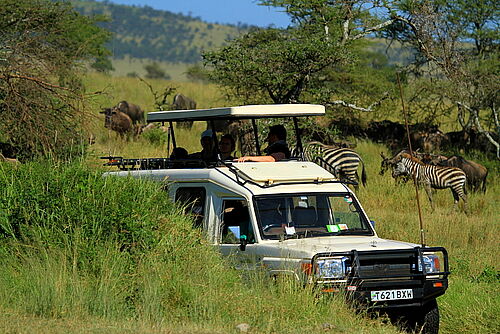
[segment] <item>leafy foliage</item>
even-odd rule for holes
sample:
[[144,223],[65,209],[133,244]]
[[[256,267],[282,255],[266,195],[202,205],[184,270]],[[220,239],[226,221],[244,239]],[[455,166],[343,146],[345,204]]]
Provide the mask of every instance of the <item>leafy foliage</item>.
[[90,66],[98,72],[109,74],[109,72],[116,70],[114,69],[110,59],[107,57],[100,57],[96,59],[96,61]]
[[341,49],[339,45],[328,43],[323,36],[311,34],[307,31],[299,29],[280,30],[276,29],[268,29],[264,30],[256,30],[232,41],[229,45],[217,51],[204,53],[205,64],[214,67],[211,76],[212,80],[228,88],[231,94],[244,97],[247,103],[262,101],[268,99],[275,103],[297,103],[302,101],[300,96],[303,90],[316,88],[311,78],[329,65],[343,63],[349,61],[346,52]]
[[27,159],[39,155],[50,154],[62,158],[81,153],[80,146],[85,143],[83,132],[81,128],[82,119],[85,115],[83,107],[83,88],[77,75],[82,60],[90,60],[104,57],[108,52],[102,45],[110,35],[94,25],[94,21],[73,11],[69,3],[46,0],[0,0],[0,17],[6,18],[0,21],[0,113],[2,120],[0,127],[0,138],[18,147],[20,158]]
[[170,79],[170,75],[169,75],[162,69],[158,63],[154,62],[153,63],[145,65],[144,68],[146,71],[146,78],[151,79],[164,79],[168,80]]
[[201,66],[197,64],[188,68],[186,72],[186,76],[190,81],[197,82],[205,82],[203,83],[209,82],[209,75],[207,71]]

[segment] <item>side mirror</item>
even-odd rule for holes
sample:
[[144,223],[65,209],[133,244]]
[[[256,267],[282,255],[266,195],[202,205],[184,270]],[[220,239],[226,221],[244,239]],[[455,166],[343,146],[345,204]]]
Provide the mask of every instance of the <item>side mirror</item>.
[[240,247],[239,247],[241,251],[245,251],[246,250],[246,246],[248,243],[247,236],[245,235],[241,235],[240,238]]
[[371,220],[370,223],[373,229],[375,229],[375,221]]

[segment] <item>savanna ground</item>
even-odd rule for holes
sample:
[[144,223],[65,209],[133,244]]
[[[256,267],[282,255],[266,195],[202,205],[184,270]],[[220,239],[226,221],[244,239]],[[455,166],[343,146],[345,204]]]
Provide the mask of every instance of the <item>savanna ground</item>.
[[[134,78],[114,78],[91,75],[86,81],[89,92],[105,90],[105,94],[97,97],[92,107],[93,117],[87,126],[96,139],[86,160],[73,166],[50,166],[36,163],[15,168],[0,167],[5,210],[0,223],[6,225],[6,217],[24,217],[19,221],[31,221],[32,243],[12,242],[2,248],[0,279],[0,331],[16,333],[77,333],[81,332],[102,333],[233,333],[238,323],[250,323],[252,333],[396,333],[398,329],[382,319],[371,319],[362,314],[357,315],[337,296],[316,298],[314,294],[291,283],[278,286],[271,285],[258,274],[249,280],[242,280],[238,273],[232,271],[190,226],[190,221],[159,192],[157,186],[135,180],[102,180],[99,175],[105,169],[99,157],[110,154],[128,157],[166,157],[166,139],[158,134],[124,142],[103,128],[103,120],[98,113],[99,109],[124,100],[140,105],[147,111],[154,110],[153,97],[145,84]],[[469,214],[452,209],[453,200],[450,190],[438,190],[434,196],[436,210],[432,213],[424,191],[419,191],[425,228],[426,245],[446,247],[449,253],[451,272],[449,290],[438,301],[441,314],[441,333],[500,333],[500,293],[498,242],[500,214],[499,163],[475,154],[472,158],[490,168],[487,193],[469,193]],[[368,185],[357,192],[380,237],[420,243],[419,222],[415,199],[415,190],[412,183],[397,185],[389,175],[379,176],[380,152],[389,153],[384,145],[347,138],[356,143],[356,150],[364,159],[368,175]],[[167,85],[196,100],[199,108],[217,107],[238,102],[226,102],[216,86],[189,83],[152,81],[151,85],[160,93]],[[199,134],[205,126],[196,123],[192,131],[177,130],[177,141],[191,152],[199,149]],[[47,199],[46,190],[53,188],[55,199]]]

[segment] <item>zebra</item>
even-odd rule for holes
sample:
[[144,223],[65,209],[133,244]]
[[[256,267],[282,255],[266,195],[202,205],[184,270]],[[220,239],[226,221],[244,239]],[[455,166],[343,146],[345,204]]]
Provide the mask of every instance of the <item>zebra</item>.
[[[367,177],[363,160],[355,151],[345,148],[335,148],[337,147],[327,145],[317,141],[313,141],[305,144],[303,148],[304,155],[304,159],[316,163],[327,170],[341,180],[346,180],[352,182],[356,191],[358,190],[359,180],[358,169],[360,162],[362,166],[361,181],[364,187],[366,185]],[[292,148],[291,152],[292,156],[299,156],[298,148]]]
[[446,167],[430,165],[425,164],[417,158],[411,156],[407,153],[401,153],[392,159],[393,165],[393,178],[402,175],[410,175],[414,176],[417,182],[423,185],[430,202],[432,210],[434,210],[434,204],[432,200],[432,192],[431,188],[440,189],[450,188],[454,198],[454,206],[455,210],[461,197],[464,203],[464,210],[467,214],[467,199],[465,186],[466,184],[466,175],[461,169],[453,167]]

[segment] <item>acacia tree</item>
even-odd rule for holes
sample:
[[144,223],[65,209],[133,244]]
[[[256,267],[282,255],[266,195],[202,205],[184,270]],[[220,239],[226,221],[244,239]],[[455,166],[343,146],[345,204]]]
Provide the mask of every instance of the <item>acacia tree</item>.
[[230,90],[233,94],[243,98],[247,102],[254,102],[265,97],[276,103],[296,103],[300,101],[300,96],[303,91],[311,82],[312,76],[333,63],[344,63],[348,61],[348,57],[337,45],[325,43],[325,39],[315,34],[309,35],[302,30],[293,28],[288,30],[272,29],[258,29],[235,40],[227,46],[217,51],[208,52],[203,55],[205,63],[213,66],[212,79]]
[[83,62],[101,59],[109,53],[103,46],[111,35],[95,25],[96,20],[81,15],[73,10],[70,3],[47,0],[0,0],[0,114],[2,121],[0,125],[0,141],[15,146],[21,159],[27,159],[49,154],[55,157],[65,158],[79,150],[84,138],[82,126],[86,113],[84,108],[85,96],[79,77]]
[[365,1],[293,0],[268,0],[259,4],[283,7],[292,18],[294,25],[286,29],[258,29],[232,41],[227,46],[215,51],[203,53],[205,65],[213,69],[211,76],[212,80],[225,87],[229,95],[242,98],[244,102],[251,103],[269,100],[275,103],[295,103],[303,101],[342,105],[363,110],[371,110],[371,108],[360,108],[351,103],[332,99],[335,85],[327,84],[330,78],[332,69],[341,68],[354,62],[357,49],[362,43],[362,38],[391,24],[393,19],[381,20],[371,14]]
[[500,4],[492,0],[470,0],[446,1],[442,0],[426,1],[412,1],[401,1],[394,14],[402,24],[392,26],[389,36],[414,46],[423,60],[422,64],[431,63],[438,70],[431,74],[436,78],[435,85],[445,97],[458,107],[458,121],[465,131],[469,131],[473,128],[483,134],[497,150],[497,157],[500,158],[500,122],[497,108],[500,102],[500,68],[499,51],[500,33],[498,27],[499,22]]

